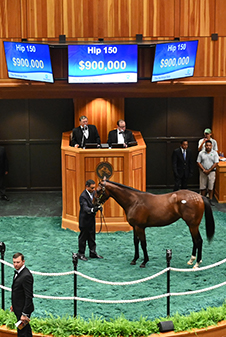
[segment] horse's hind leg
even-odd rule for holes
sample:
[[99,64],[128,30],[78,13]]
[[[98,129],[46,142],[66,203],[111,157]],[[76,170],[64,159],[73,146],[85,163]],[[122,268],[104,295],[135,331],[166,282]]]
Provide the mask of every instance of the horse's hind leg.
[[195,268],[199,267],[199,266],[202,261],[202,246],[203,242],[202,238],[198,229],[198,227],[194,228],[189,228],[190,230],[193,242],[193,247],[191,259],[188,262],[189,265],[192,265],[196,258],[196,252],[198,251],[197,257],[197,261],[194,267]]
[[193,245],[192,254],[190,260],[186,263],[189,265],[193,265],[193,264],[196,259],[196,254],[197,248],[195,243],[193,239]]
[[136,233],[135,229],[133,229],[134,241],[135,254],[133,259],[130,264],[133,265],[135,265],[137,260],[139,257],[139,238]]

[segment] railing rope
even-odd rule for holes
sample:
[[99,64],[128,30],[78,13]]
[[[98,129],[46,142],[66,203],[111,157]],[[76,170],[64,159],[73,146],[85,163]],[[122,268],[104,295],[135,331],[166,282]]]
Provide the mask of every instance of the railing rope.
[[[219,288],[226,285],[226,281],[221,283],[213,286],[198,290],[183,292],[170,292],[170,271],[179,272],[198,272],[212,268],[220,265],[226,262],[226,259],[224,259],[211,265],[199,268],[193,269],[182,269],[170,267],[170,261],[172,257],[172,251],[167,249],[166,252],[167,267],[161,271],[151,276],[144,278],[132,281],[126,282],[114,282],[106,281],[94,278],[77,271],[77,267],[78,261],[77,254],[72,253],[72,259],[74,266],[74,271],[65,272],[61,273],[44,273],[35,271],[31,271],[32,274],[46,276],[48,277],[51,276],[57,277],[58,276],[74,275],[74,296],[66,297],[59,297],[34,294],[34,297],[39,298],[57,300],[74,300],[74,317],[78,316],[77,315],[77,301],[82,301],[86,302],[114,304],[119,303],[132,303],[148,301],[154,300],[162,298],[167,298],[167,316],[171,315],[170,314],[170,296],[179,296],[190,295],[204,292]],[[87,298],[77,297],[77,276],[79,276],[94,282],[110,285],[117,286],[115,285],[121,286],[138,284],[144,282],[151,280],[163,274],[167,272],[167,293],[149,297],[127,300],[113,300],[91,299]],[[6,247],[4,243],[0,241],[0,247],[1,257],[0,261],[1,265],[1,283],[0,287],[2,291],[2,310],[5,306],[4,300],[5,301],[4,291],[11,291],[11,288],[5,287],[4,282],[4,265],[13,268],[13,264],[10,263],[4,260],[4,255]]]

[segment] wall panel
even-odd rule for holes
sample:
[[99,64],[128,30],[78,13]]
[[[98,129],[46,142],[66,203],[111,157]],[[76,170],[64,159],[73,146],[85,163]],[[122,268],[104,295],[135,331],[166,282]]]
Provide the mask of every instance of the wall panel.
[[62,32],[62,0],[27,0],[27,13],[28,27],[27,38],[51,38],[58,37]]
[[193,37],[204,36],[210,36],[214,32],[215,12],[215,0],[180,0],[180,36],[189,36]]
[[216,10],[215,27],[215,33],[218,33],[220,37],[221,36],[225,36],[226,34],[226,22],[225,17],[226,19],[226,11],[225,0],[215,0],[216,2]]
[[20,38],[21,36],[21,0],[1,0],[0,3],[0,37],[3,38]]
[[210,77],[214,76],[214,61],[215,43],[217,43],[213,41],[208,37],[201,37],[203,38],[199,38],[198,48],[196,61],[194,77]]
[[214,109],[213,124],[212,128],[214,135],[213,135],[215,140],[216,139],[218,143],[218,147],[219,151],[224,153],[225,157],[226,155],[226,139],[225,135],[226,123],[226,97],[216,97],[214,100]]
[[214,65],[215,67],[214,71],[214,75],[218,77],[226,76],[226,37],[219,37],[218,41],[216,42],[215,49],[215,60]]
[[174,7],[175,0],[167,0],[167,6],[165,6],[165,0],[104,0],[95,0],[91,1],[87,0],[63,0],[63,32],[70,38],[87,38],[91,37],[96,38],[116,38],[135,37],[136,34],[142,34],[146,36],[163,36],[174,36],[175,6]]

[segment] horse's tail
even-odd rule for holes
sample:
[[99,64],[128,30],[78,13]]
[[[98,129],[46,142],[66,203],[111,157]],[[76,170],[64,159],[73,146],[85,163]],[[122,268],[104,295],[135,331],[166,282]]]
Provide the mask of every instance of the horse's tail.
[[204,202],[205,210],[205,214],[206,232],[208,240],[209,241],[211,241],[214,235],[215,229],[215,224],[212,209],[210,204],[207,198],[203,196],[202,197],[202,198]]

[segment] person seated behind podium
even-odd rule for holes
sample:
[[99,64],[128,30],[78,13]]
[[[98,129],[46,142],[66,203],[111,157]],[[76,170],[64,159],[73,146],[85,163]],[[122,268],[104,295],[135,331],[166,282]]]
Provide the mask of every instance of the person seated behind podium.
[[127,147],[129,142],[131,142],[135,141],[135,140],[131,131],[126,129],[126,124],[124,120],[121,119],[117,121],[117,129],[111,130],[108,135],[108,140],[107,142],[111,148],[112,144],[112,143],[123,144],[124,144],[124,147]]
[[95,125],[88,124],[88,119],[86,116],[82,116],[79,118],[80,126],[78,127],[73,129],[72,133],[72,137],[70,145],[74,147],[84,147],[86,143],[95,143],[99,145],[100,147],[101,140],[100,142],[100,137],[98,133],[97,129]]

